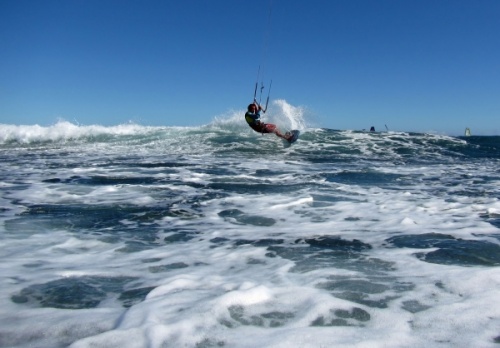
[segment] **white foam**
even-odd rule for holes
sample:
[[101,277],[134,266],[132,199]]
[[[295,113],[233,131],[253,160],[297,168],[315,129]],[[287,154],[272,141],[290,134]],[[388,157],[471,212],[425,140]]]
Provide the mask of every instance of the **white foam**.
[[[343,158],[338,143],[301,140],[285,151],[270,140],[265,153],[223,151],[230,146],[248,146],[251,132],[215,145],[210,142],[221,132],[228,135],[241,119],[235,117],[209,126],[209,136],[199,129],[178,131],[151,129],[156,140],[138,139],[136,145],[103,143],[61,144],[30,160],[33,149],[13,149],[29,159],[2,166],[2,204],[7,210],[2,214],[0,259],[3,288],[0,292],[0,336],[5,346],[142,347],[180,346],[275,347],[421,347],[426,346],[493,347],[500,321],[498,290],[500,283],[498,267],[442,265],[422,261],[414,254],[438,249],[393,248],[386,239],[407,234],[438,233],[469,240],[498,234],[498,229],[483,219],[498,217],[500,206],[495,194],[468,196],[460,192],[471,187],[466,178],[476,176],[478,168],[467,163],[412,164],[400,165],[387,161],[354,160],[322,162],[325,150],[334,159]],[[141,301],[123,309],[116,293],[95,308],[74,310],[39,308],[32,304],[14,303],[11,297],[29,286],[67,278],[85,276],[134,277],[126,289],[155,288]],[[22,215],[30,205],[76,206],[142,208],[145,215],[155,207],[158,217],[141,223],[157,229],[153,246],[128,253],[123,250],[134,237],[120,237],[141,224],[133,217],[99,228],[73,226],[62,216],[56,221],[43,220],[44,214]],[[334,262],[334,254],[302,262],[295,261],[251,242],[276,240],[276,248],[307,248],[303,240],[323,236],[361,241],[372,246],[361,253],[351,252],[345,262]],[[60,124],[62,130],[17,127],[17,134],[3,141],[34,142],[95,135],[100,132],[108,134],[147,132],[147,128],[90,128]],[[391,296],[384,308],[334,296],[335,290],[320,285],[340,279],[355,279],[373,286],[395,285],[382,292],[368,294],[379,301]],[[374,135],[356,132],[341,132],[342,146],[352,146],[358,153],[385,156],[380,139],[403,146],[405,134]],[[366,173],[370,171],[397,176],[391,183],[369,184],[335,181],[340,173]],[[355,309],[370,316],[368,321],[347,318],[344,326],[326,326],[338,319],[334,312],[351,313]],[[91,183],[94,176],[118,178],[146,178],[157,180],[152,185],[133,182]],[[189,241],[173,243],[164,240],[178,232],[193,233]],[[474,183],[478,192],[499,190],[490,182]],[[498,169],[493,165],[485,165],[480,172],[495,178]],[[276,112],[292,115],[298,111],[278,103]],[[236,184],[225,193],[216,186],[220,184]],[[307,130],[311,137],[328,133],[322,130]],[[291,118],[287,122],[300,128],[301,120]],[[131,168],[128,164],[158,164]],[[187,140],[194,136],[200,149]],[[398,174],[412,182],[398,181]],[[167,268],[174,263],[188,267]],[[112,243],[103,237],[117,237]],[[313,326],[323,320],[325,326]],[[240,214],[249,220],[238,220]],[[314,262],[325,263],[315,268]]]
[[71,140],[86,137],[93,137],[101,135],[132,135],[152,130],[152,127],[145,127],[134,124],[126,124],[108,127],[97,125],[92,125],[88,126],[78,125],[65,121],[60,121],[51,126],[29,125],[12,125],[0,124],[0,144],[11,141],[15,141],[19,143],[26,143],[48,141],[54,141]]

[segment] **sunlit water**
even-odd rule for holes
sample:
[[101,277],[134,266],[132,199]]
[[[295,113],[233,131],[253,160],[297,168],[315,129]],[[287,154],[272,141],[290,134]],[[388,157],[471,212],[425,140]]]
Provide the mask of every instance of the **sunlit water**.
[[435,135],[388,132],[376,133],[307,128],[299,110],[281,101],[274,103],[275,122],[284,129],[297,128],[302,131],[300,139],[290,147],[273,135],[259,135],[246,127],[241,116],[223,117],[204,127],[80,126],[64,122],[48,127],[0,125],[0,269],[0,347],[499,347],[500,335],[500,137],[455,138]]

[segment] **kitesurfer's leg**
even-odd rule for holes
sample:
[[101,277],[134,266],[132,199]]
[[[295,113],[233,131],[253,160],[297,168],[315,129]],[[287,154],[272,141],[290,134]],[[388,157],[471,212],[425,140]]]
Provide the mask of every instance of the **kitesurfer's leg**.
[[290,138],[291,134],[287,133],[284,135],[276,128],[275,127],[274,133],[279,137],[288,141]]

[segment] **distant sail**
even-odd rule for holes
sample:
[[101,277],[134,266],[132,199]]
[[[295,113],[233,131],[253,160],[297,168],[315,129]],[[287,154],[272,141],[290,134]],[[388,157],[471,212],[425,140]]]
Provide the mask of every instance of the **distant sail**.
[[470,128],[467,127],[465,130],[465,136],[471,136]]

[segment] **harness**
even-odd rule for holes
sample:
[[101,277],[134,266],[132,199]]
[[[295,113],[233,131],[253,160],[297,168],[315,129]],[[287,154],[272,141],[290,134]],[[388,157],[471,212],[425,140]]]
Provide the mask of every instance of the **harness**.
[[255,124],[257,120],[256,120],[250,116],[249,115],[248,111],[245,115],[245,119],[248,124],[250,125]]
[[251,116],[259,115],[257,116],[261,117],[259,116],[261,115],[248,112],[245,115],[245,119],[249,126],[255,131],[263,134],[264,133],[270,133],[270,132],[266,127],[267,125],[259,120]]

